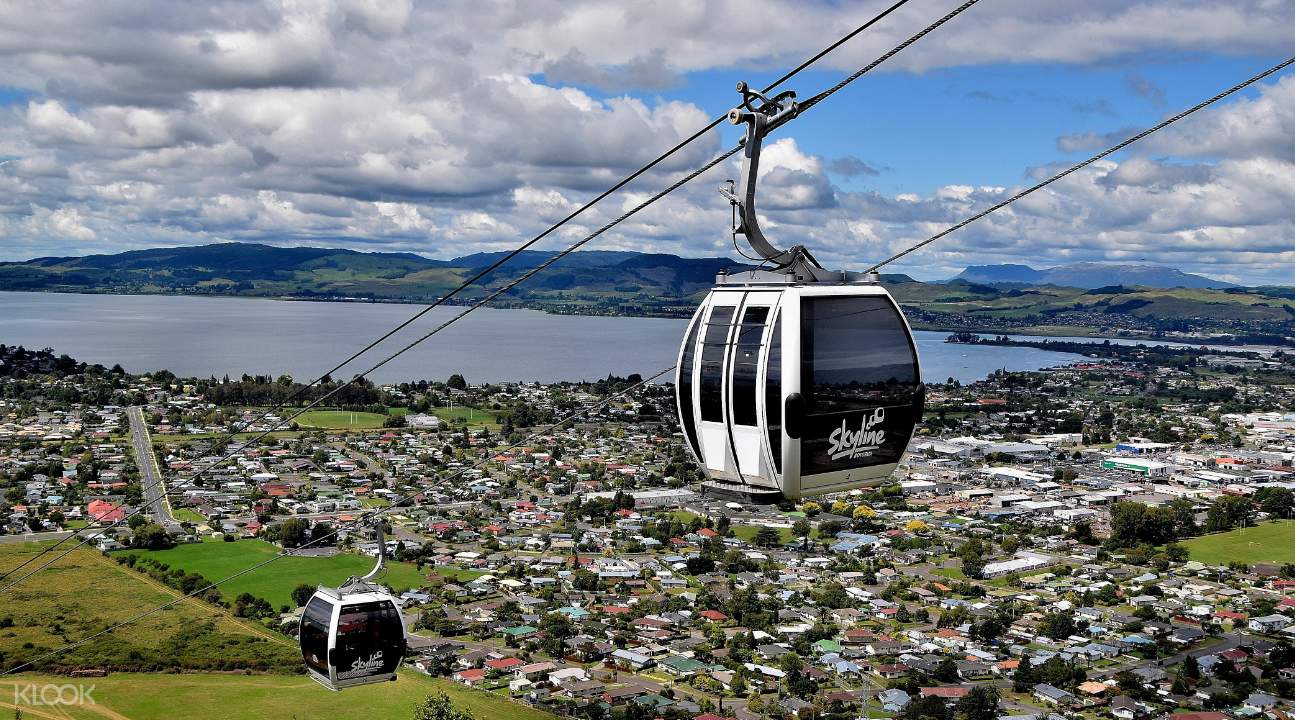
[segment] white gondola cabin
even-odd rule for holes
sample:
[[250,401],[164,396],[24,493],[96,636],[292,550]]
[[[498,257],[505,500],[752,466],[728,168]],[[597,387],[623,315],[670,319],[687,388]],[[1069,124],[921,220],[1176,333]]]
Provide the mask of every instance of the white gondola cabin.
[[779,285],[754,283],[716,286],[701,305],[686,332],[676,372],[678,413],[688,446],[715,485],[751,494],[775,492],[792,499],[874,485],[891,475],[904,452],[922,411],[924,395],[916,349],[909,327],[890,295],[878,285],[850,284]]
[[924,391],[914,338],[899,308],[874,275],[826,271],[803,246],[778,251],[762,234],[755,205],[760,153],[765,134],[798,114],[793,91],[768,98],[739,82],[743,105],[728,112],[731,123],[747,125],[741,192],[721,190],[735,209],[734,238],[741,233],[762,261],[774,267],[729,275],[723,273],[690,322],[680,348],[676,373],[677,409],[686,443],[710,480],[709,487],[750,497],[799,498],[880,484],[895,471],[924,409]]

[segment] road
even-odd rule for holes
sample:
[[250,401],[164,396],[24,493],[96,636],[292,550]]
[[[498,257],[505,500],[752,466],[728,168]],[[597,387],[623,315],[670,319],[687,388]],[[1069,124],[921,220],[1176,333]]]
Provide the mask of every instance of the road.
[[131,430],[131,440],[140,474],[144,501],[143,505],[153,521],[173,532],[180,530],[178,522],[174,519],[169,501],[165,497],[165,490],[160,469],[151,442],[151,437],[141,407],[133,406],[127,409]]

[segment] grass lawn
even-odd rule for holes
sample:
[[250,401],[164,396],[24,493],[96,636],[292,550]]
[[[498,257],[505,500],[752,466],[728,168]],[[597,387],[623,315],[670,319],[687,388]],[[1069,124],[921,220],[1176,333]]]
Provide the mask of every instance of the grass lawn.
[[1251,564],[1266,562],[1280,563],[1295,562],[1295,521],[1264,522],[1257,526],[1190,539],[1181,543],[1189,550],[1191,559],[1212,565],[1222,565],[1236,561]]
[[460,583],[471,581],[488,574],[484,571],[467,569],[453,566],[435,566],[428,569],[428,574],[434,573],[440,576],[454,581]]
[[[248,718],[267,720],[366,720],[405,719],[412,716],[414,705],[439,689],[447,693],[457,707],[468,711],[478,720],[506,717],[516,720],[549,720],[554,716],[489,693],[471,690],[448,680],[430,678],[412,670],[404,670],[397,681],[352,688],[339,693],[330,692],[303,676],[196,674],[154,674],[124,673],[81,680],[85,685],[95,685],[92,695],[96,705],[21,708],[24,718],[56,717],[83,720],[110,718],[137,720],[169,720],[180,716],[188,720],[230,720]],[[13,709],[14,687],[34,683],[67,684],[69,677],[20,675],[0,679],[0,708]]]
[[[747,542],[753,542],[755,536],[763,526],[741,525],[733,525],[731,528],[735,537]],[[784,544],[794,538],[790,528],[774,528],[779,533],[780,543]]]
[[[8,668],[89,636],[113,623],[122,621],[178,598],[179,593],[90,549],[79,549],[7,591],[0,605],[0,618],[11,617],[14,626],[0,630],[0,665]],[[193,669],[216,669],[231,660],[230,667],[295,669],[301,660],[291,641],[262,627],[227,616],[224,610],[191,598],[47,661],[54,667],[183,667]],[[0,573],[15,567],[46,545],[29,543],[0,546]]]
[[182,507],[173,509],[173,515],[176,520],[182,522],[189,522],[198,525],[207,524],[206,518],[189,508]]
[[960,568],[936,568],[931,571],[932,574],[955,580],[965,580],[967,577]]
[[497,429],[501,426],[498,418],[493,412],[471,407],[456,406],[452,408],[444,407],[430,408],[429,413],[441,418],[446,424],[457,424],[461,421],[466,422],[469,427],[482,427],[487,426],[492,429]]
[[297,424],[302,427],[329,429],[351,429],[358,430],[382,428],[387,416],[378,413],[356,412],[333,410],[309,410],[296,419]]
[[[330,558],[289,556],[221,585],[220,590],[229,599],[245,592],[266,599],[276,608],[282,605],[292,605],[291,591],[299,584],[335,586],[352,575],[362,575],[373,567],[373,559],[356,554],[343,553]],[[211,581],[222,579],[279,553],[278,547],[258,539],[228,542],[214,540],[182,545],[166,550],[154,551],[124,550],[117,553],[133,553],[153,558],[168,565],[199,573]],[[411,563],[388,562],[385,574],[380,580],[398,592],[425,584],[424,575]]]

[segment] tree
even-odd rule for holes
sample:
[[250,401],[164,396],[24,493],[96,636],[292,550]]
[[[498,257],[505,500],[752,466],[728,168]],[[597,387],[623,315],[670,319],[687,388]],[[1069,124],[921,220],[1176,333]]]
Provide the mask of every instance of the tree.
[[994,720],[999,716],[998,707],[1000,698],[998,689],[991,685],[980,685],[972,688],[968,694],[958,701],[956,708],[956,717],[960,720]]
[[1048,637],[1058,641],[1075,633],[1077,628],[1072,613],[1053,612],[1046,614],[1040,625],[1041,632]]
[[1032,669],[1032,665],[1028,657],[1022,657],[1016,669],[1012,674],[1013,690],[1019,693],[1027,692],[1036,682],[1033,676]]
[[1234,528],[1248,526],[1252,521],[1254,513],[1254,506],[1250,499],[1244,497],[1228,495],[1223,495],[1212,503],[1207,514],[1206,530],[1210,532],[1228,531]]
[[757,532],[753,538],[754,544],[761,547],[772,547],[776,546],[780,543],[781,537],[779,533],[776,529],[766,526],[762,526]]
[[1087,522],[1080,522],[1075,524],[1068,536],[1072,539],[1081,544],[1088,545],[1096,545],[1097,541],[1092,531],[1091,523]]
[[977,579],[981,578],[985,564],[984,559],[977,555],[963,558],[962,565],[962,570],[965,575],[970,578]]
[[315,591],[314,587],[305,583],[301,583],[294,588],[291,594],[293,600],[298,607],[304,606],[311,598]]
[[456,707],[444,691],[438,691],[428,697],[420,704],[416,704],[412,720],[474,720],[471,713]]
[[557,659],[565,656],[565,641],[576,634],[574,625],[568,615],[558,612],[547,613],[541,620],[539,629],[544,635],[543,647],[546,652]]
[[466,379],[460,374],[456,373],[451,375],[447,381],[446,385],[450,388],[458,390],[466,390],[467,386]]
[[151,522],[148,522],[135,530],[130,544],[134,547],[151,550],[157,550],[173,547],[175,543],[173,537],[161,526]]
[[266,537],[272,541],[276,541],[286,548],[293,548],[298,547],[305,543],[309,534],[309,522],[303,518],[291,518],[276,526],[272,526],[266,533]]
[[792,534],[802,539],[802,545],[807,546],[808,542],[808,538],[812,531],[811,524],[807,519],[802,518],[797,520],[793,523],[792,530]]
[[747,690],[747,685],[742,673],[736,673],[730,685],[732,692],[739,697],[745,694]]
[[943,698],[932,695],[928,697],[917,697],[910,701],[899,716],[905,720],[949,720],[949,711]]
[[1176,539],[1177,517],[1174,511],[1169,507],[1157,508],[1134,502],[1117,502],[1111,508],[1111,530],[1108,542],[1112,547],[1129,547],[1142,544],[1159,545]]
[[1276,518],[1290,518],[1295,507],[1295,494],[1290,489],[1281,487],[1264,487],[1256,491],[1252,497],[1254,501],[1264,513]]
[[1177,498],[1169,503],[1168,507],[1173,516],[1176,535],[1181,538],[1195,536],[1200,532],[1196,522],[1196,511],[1194,502],[1185,498]]

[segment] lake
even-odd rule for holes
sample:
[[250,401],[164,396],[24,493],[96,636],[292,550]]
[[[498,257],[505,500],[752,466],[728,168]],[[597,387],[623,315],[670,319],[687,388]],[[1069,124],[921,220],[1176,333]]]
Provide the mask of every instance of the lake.
[[[291,375],[302,382],[311,380],[421,309],[413,305],[145,295],[112,295],[0,292],[0,344],[48,347],[82,361],[120,366],[135,373],[165,368],[181,376]],[[369,376],[378,383],[423,379],[442,380],[457,371],[470,382],[594,380],[609,375],[652,374],[674,363],[686,320],[556,315],[531,310],[480,309]],[[1033,370],[1081,360],[1079,355],[1013,347],[1005,348],[943,343],[948,332],[916,332],[924,377],[935,383],[953,377],[965,383],[983,378],[998,369]],[[441,306],[336,375],[340,378],[365,370],[464,308]]]

